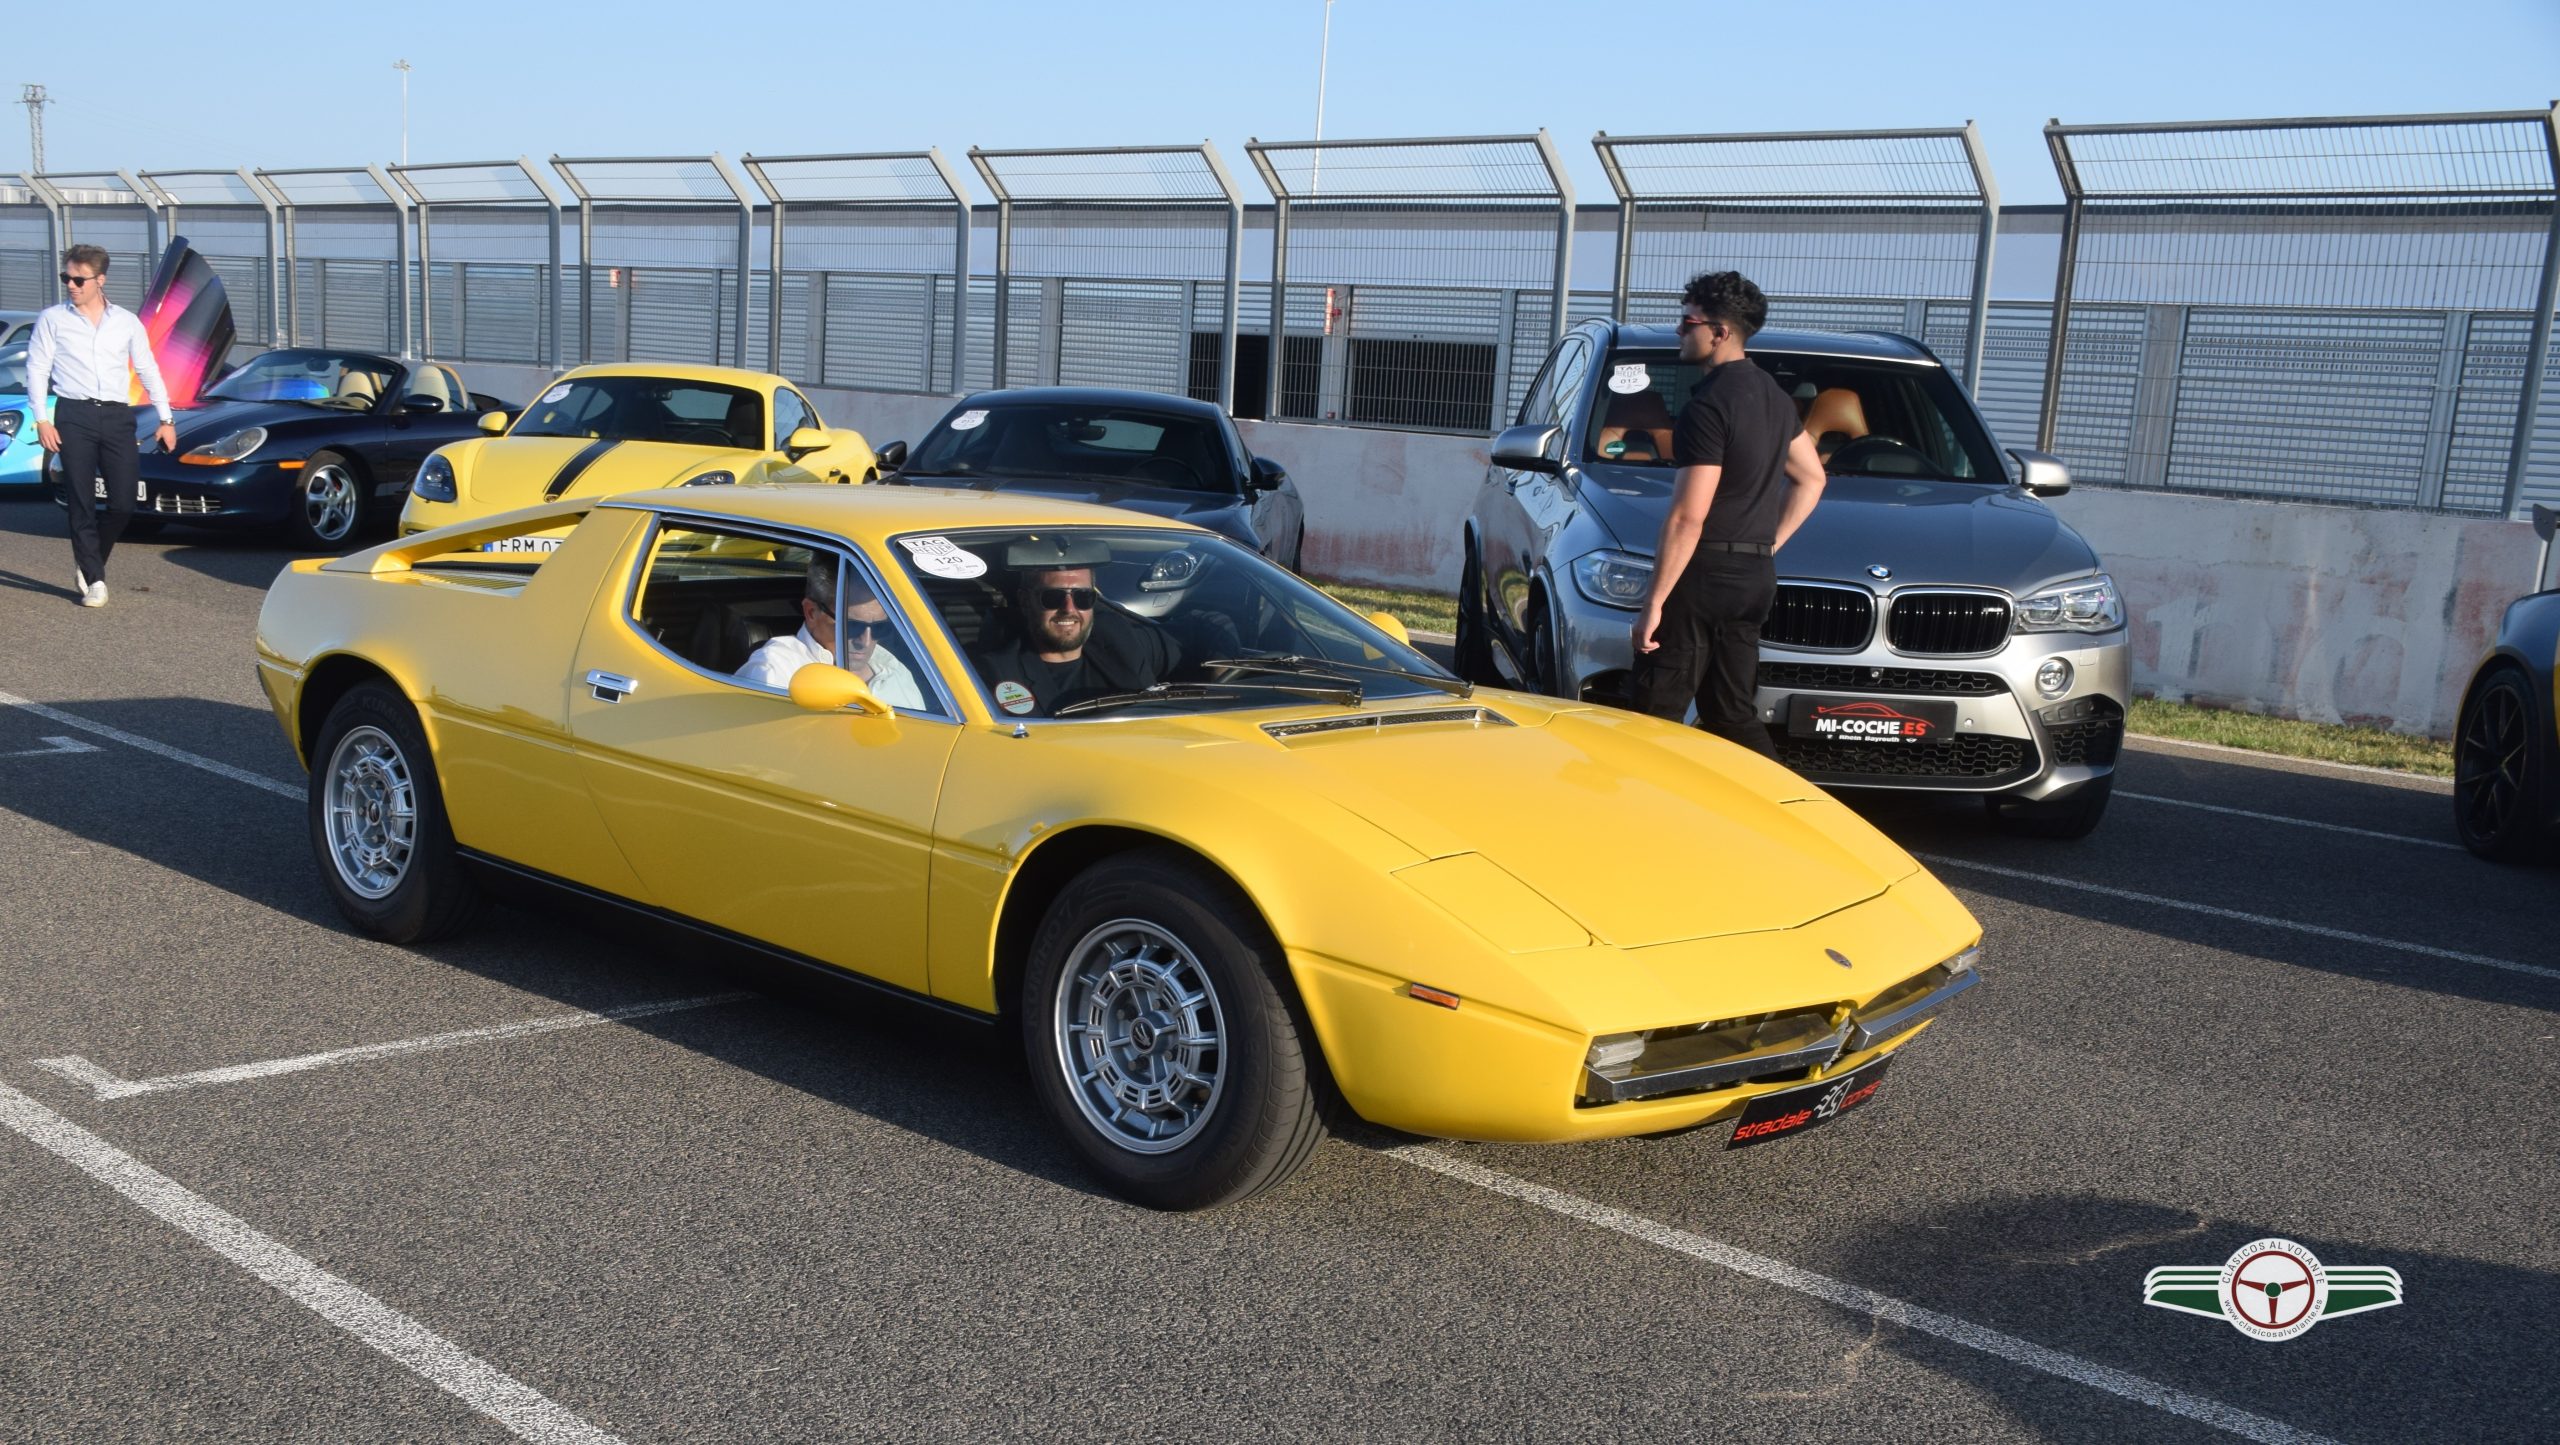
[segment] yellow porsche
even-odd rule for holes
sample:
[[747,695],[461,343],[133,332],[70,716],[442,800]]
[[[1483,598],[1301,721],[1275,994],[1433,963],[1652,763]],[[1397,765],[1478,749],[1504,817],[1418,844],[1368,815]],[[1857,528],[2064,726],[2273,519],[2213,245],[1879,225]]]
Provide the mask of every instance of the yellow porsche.
[[[1423,1134],[1531,1142],[1652,1134],[1732,1119],[1735,1147],[1785,1138],[1867,1105],[1895,1054],[1975,981],[1981,929],[1944,887],[1850,810],[1776,765],[1699,732],[1613,709],[1469,686],[1410,647],[1392,616],[1366,616],[1215,533],[1079,503],[933,488],[740,486],[573,498],[287,569],[267,594],[256,637],[258,675],[309,774],[309,829],[327,887],[359,930],[403,942],[455,930],[489,887],[578,895],[737,956],[1016,1030],[1043,1107],[1108,1187],[1155,1208],[1203,1208],[1263,1189],[1300,1167],[1337,1102],[1364,1119]],[[556,531],[555,551],[512,555],[503,543]]]
[[[405,535],[572,495],[601,495],[647,487],[773,482],[859,483],[876,479],[883,464],[857,430],[825,427],[814,407],[791,382],[775,374],[710,366],[650,363],[585,366],[565,373],[513,419],[498,411],[480,419],[484,435],[441,447],[423,462],[400,517],[399,532]],[[538,552],[558,543],[555,536],[516,538],[514,550]]]

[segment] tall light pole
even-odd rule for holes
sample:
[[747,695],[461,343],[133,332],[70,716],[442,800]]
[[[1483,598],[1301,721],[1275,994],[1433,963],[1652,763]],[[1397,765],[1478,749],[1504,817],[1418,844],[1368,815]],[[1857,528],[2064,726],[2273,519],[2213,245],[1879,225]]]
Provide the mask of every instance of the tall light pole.
[[29,117],[32,172],[40,174],[46,170],[42,116],[42,108],[50,103],[45,85],[31,83],[23,86],[21,103],[28,107]]
[[[1335,0],[1324,0],[1323,24],[1319,61],[1319,82],[1314,131],[1314,140],[1320,143],[1322,139],[1329,51],[1331,13]],[[1322,150],[1318,147],[1314,154],[1311,166],[1310,189],[1311,198],[1315,194],[1320,184]]]
[[407,165],[409,160],[408,147],[409,113],[408,94],[408,78],[413,66],[403,58],[392,62],[392,68],[400,74],[401,98],[401,141],[400,152],[402,165]]

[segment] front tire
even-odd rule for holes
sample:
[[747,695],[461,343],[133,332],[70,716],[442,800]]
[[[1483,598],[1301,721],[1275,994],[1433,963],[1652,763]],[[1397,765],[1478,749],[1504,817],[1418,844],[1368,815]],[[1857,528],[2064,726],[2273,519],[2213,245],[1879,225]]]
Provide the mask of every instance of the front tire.
[[2111,796],[2115,775],[2112,771],[2084,784],[2063,799],[2050,802],[2025,803],[1987,796],[1984,800],[1987,813],[1999,830],[2015,836],[2057,840],[2075,840],[2088,836],[2100,823]]
[[1256,914],[1227,880],[1181,850],[1153,846],[1107,859],[1078,876],[1054,899],[1033,941],[1020,999],[1024,1049],[1035,1092],[1053,1121],[1108,1189],[1134,1202],[1162,1210],[1196,1210],[1234,1202],[1271,1187],[1300,1169],[1323,1134],[1321,1061],[1311,1061],[1277,946]]
[[463,870],[443,806],[435,764],[413,707],[387,682],[364,682],[335,702],[310,748],[307,818],[314,853],[341,912],[363,933],[394,943],[424,942],[450,934],[466,922],[477,905],[477,890]]
[[365,504],[366,480],[354,462],[332,451],[315,453],[295,476],[293,496],[287,515],[287,529],[294,543],[302,550],[336,550],[344,547],[360,530],[367,510]]
[[2534,711],[2524,675],[2509,665],[2487,676],[2465,702],[2456,733],[2454,816],[2456,832],[2464,846],[2483,859],[2504,863],[2526,862],[2540,852],[2539,811],[2544,782],[2535,733]]
[[1493,662],[1485,615],[1481,569],[1471,539],[1462,539],[1463,563],[1454,630],[1453,657],[1458,675],[1464,680],[1482,685],[1499,686],[1502,680]]

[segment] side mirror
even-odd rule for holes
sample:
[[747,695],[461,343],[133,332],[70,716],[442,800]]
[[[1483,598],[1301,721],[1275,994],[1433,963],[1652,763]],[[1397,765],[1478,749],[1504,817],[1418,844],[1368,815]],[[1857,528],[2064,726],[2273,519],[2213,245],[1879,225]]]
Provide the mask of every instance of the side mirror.
[[1250,482],[1254,489],[1264,491],[1278,490],[1287,479],[1288,475],[1285,467],[1272,459],[1257,456],[1251,459]]
[[494,435],[503,434],[507,429],[511,419],[505,411],[491,411],[483,414],[479,419],[478,426],[482,432]]
[[803,426],[794,430],[787,438],[783,449],[788,456],[795,460],[811,453],[825,449],[833,444],[827,430],[812,426]]
[[1407,629],[1396,615],[1382,611],[1366,614],[1366,620],[1400,644],[1411,647],[1411,640]]
[[878,449],[875,455],[878,468],[884,474],[901,469],[905,464],[909,455],[909,444],[899,439]]
[[404,411],[412,413],[440,413],[446,410],[445,402],[441,398],[419,394],[402,397],[401,406]]
[[789,686],[789,695],[796,706],[810,711],[831,712],[849,708],[866,717],[892,716],[894,709],[876,695],[860,677],[848,670],[822,663],[809,663],[794,673]]
[[2010,449],[2010,454],[2020,465],[2022,488],[2031,495],[2039,497],[2056,497],[2066,494],[2070,488],[2070,477],[2064,462],[2050,454],[2030,449]]
[[1494,465],[1512,470],[1554,474],[1562,472],[1563,429],[1550,424],[1525,424],[1505,428],[1495,439],[1491,458]]

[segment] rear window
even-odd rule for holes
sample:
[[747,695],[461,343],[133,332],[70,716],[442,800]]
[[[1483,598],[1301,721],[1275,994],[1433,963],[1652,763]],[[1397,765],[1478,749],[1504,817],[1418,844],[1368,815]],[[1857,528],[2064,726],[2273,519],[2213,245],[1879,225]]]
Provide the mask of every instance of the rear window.
[[[1747,359],[1771,375],[1795,402],[1799,421],[1811,435],[1829,473],[1986,482],[2005,486],[2007,479],[1989,439],[1943,369],[1856,359],[1785,353],[1754,353]],[[1622,466],[1672,468],[1676,420],[1704,369],[1663,352],[1613,352],[1602,370],[1586,432],[1584,461]]]

